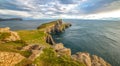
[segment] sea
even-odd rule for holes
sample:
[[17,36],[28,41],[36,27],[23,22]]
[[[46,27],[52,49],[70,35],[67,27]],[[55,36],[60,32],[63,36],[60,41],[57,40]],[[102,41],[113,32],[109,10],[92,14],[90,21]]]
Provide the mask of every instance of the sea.
[[[65,47],[70,48],[71,48],[72,52],[72,54],[74,54],[78,52],[87,52],[91,54],[92,55],[96,55],[102,57],[105,61],[109,62],[112,66],[120,66],[120,20],[90,20],[74,19],[63,19],[64,22],[67,22],[72,24],[73,25],[69,28],[65,30],[65,32],[54,35],[53,36],[54,39],[56,43],[63,43]],[[41,24],[49,22],[54,20],[56,19],[41,19],[39,20],[32,20],[16,21],[4,21],[0,22],[0,27],[10,27],[12,31],[13,30],[32,30],[37,28],[37,26],[41,25]]]

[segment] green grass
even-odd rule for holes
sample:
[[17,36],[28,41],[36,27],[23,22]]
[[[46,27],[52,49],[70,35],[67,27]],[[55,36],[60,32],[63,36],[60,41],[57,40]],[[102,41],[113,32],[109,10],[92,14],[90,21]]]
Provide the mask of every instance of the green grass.
[[32,52],[26,51],[21,51],[20,49],[25,46],[26,46],[26,44],[19,42],[6,42],[8,43],[0,44],[0,51],[9,52],[14,52],[19,53],[24,56],[27,57],[32,54],[30,53]]
[[[56,21],[51,21],[53,22],[43,24],[37,28],[40,30],[21,30],[17,31],[18,35],[20,36],[21,40],[17,41],[4,43],[0,44],[0,51],[13,52],[19,53],[25,57],[26,57],[25,59],[20,62],[21,63],[16,64],[16,66],[25,66],[33,64],[37,64],[37,66],[85,66],[84,64],[74,60],[69,56],[63,55],[65,56],[59,56],[58,58],[58,54],[53,50],[55,49],[50,48],[51,46],[50,44],[46,43],[46,36],[50,35],[44,32],[46,29],[47,28],[48,28],[56,23]],[[27,59],[31,54],[31,52],[29,51],[21,51],[20,49],[29,44],[37,44],[41,45],[45,47],[45,49],[43,49],[43,53],[37,58],[36,58],[33,62]],[[9,35],[10,34],[6,33],[1,34],[0,32],[0,40],[5,38],[9,36]],[[64,23],[60,29],[61,29],[61,30],[65,28],[65,24]]]
[[41,25],[36,28],[38,29],[45,29],[52,25],[53,25],[57,22],[56,21],[52,21],[52,22],[41,24]]
[[0,33],[0,40],[2,40],[10,36],[11,34],[7,32],[2,32],[4,33]]
[[43,45],[47,47],[51,46],[45,42],[47,41],[45,39],[48,34],[46,33],[43,32],[45,31],[35,30],[20,30],[22,31],[17,31],[20,36],[20,38],[26,42],[28,44],[38,44]]
[[33,62],[27,59],[24,59],[19,63],[14,66],[31,66],[32,63]]
[[34,64],[37,64],[39,66],[86,66],[83,64],[73,60],[68,56],[63,56],[57,57],[57,55],[55,51],[51,48],[46,48],[45,50],[44,48],[44,53],[39,56],[34,62]]
[[[61,19],[47,23],[42,24],[36,28],[42,31],[47,30],[45,29],[49,28],[57,23],[57,21],[61,21]],[[63,23],[60,28],[59,28],[61,32],[64,31],[65,27],[66,27],[67,23]]]

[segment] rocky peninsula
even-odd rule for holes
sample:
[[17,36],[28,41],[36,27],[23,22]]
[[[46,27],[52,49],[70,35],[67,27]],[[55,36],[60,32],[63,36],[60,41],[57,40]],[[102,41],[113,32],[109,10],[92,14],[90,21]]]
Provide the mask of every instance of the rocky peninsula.
[[69,48],[64,47],[64,44],[60,43],[56,43],[52,37],[53,34],[60,33],[64,31],[66,30],[64,29],[71,27],[69,26],[73,26],[69,23],[64,22],[60,19],[58,20],[43,24],[37,27],[37,29],[33,30],[24,30],[14,31],[10,31],[10,28],[6,27],[7,28],[0,28],[0,62],[0,66],[111,66],[111,65],[100,57],[99,57],[95,55],[90,55],[89,53],[83,52],[79,52],[75,54],[71,55],[71,49]]

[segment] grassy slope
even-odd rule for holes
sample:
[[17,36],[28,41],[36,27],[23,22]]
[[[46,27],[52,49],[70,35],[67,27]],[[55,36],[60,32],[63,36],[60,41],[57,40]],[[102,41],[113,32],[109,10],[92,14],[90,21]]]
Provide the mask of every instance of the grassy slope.
[[46,47],[50,45],[46,43],[45,38],[48,34],[44,33],[43,31],[37,30],[20,30],[22,31],[17,31],[20,36],[22,40],[26,41],[27,44],[38,44],[46,46]]
[[85,65],[76,61],[73,61],[70,57],[66,56],[57,57],[57,53],[51,48],[50,49],[50,45],[46,43],[45,38],[48,34],[44,33],[43,29],[44,29],[49,26],[53,25],[55,22],[54,20],[54,22],[46,23],[47,24],[42,24],[39,30],[23,30],[17,31],[20,36],[22,40],[23,41],[10,42],[2,44],[0,44],[0,51],[15,52],[19,53],[24,56],[27,57],[32,53],[28,51],[20,51],[19,49],[27,45],[28,44],[39,44],[46,47],[44,50],[44,51],[34,62],[28,61],[30,60],[25,59],[16,65],[17,66],[25,66],[25,65],[33,63],[38,65],[39,66],[83,66]]
[[58,57],[57,53],[51,48],[47,48],[43,50],[45,52],[39,56],[39,57],[33,62],[39,66],[83,66],[85,65],[76,61],[74,61],[68,56],[62,56]]

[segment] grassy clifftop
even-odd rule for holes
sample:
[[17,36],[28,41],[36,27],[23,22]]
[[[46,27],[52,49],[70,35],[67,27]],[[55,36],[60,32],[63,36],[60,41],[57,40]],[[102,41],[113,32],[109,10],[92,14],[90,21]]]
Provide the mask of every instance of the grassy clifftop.
[[[53,44],[51,44],[51,40],[52,41],[54,42],[50,34],[52,32],[60,32],[64,30],[66,26],[64,25],[66,24],[59,24],[57,23],[61,21],[62,20],[58,20],[48,23],[40,25],[37,29],[33,30],[22,30],[16,31],[18,34],[20,38],[20,40],[5,42],[1,42],[0,45],[1,49],[0,47],[0,51],[5,52],[10,52],[19,53],[26,58],[20,62],[15,65],[18,66],[25,66],[30,65],[45,66],[84,66],[84,64],[74,60],[72,60],[70,56],[62,55],[64,56],[58,56],[58,55],[54,49],[52,47]],[[31,44],[36,44],[45,48],[43,49],[41,54],[38,56],[37,57],[34,61],[32,61],[29,59],[28,59],[31,54],[32,56],[32,53],[33,49],[32,51],[30,50],[21,51],[22,48],[29,45],[33,45]],[[9,34],[6,35],[6,34],[1,33],[0,36],[3,36],[0,39],[3,39],[5,37],[9,37]],[[1,62],[0,64],[2,64]]]
[[[0,59],[0,66],[19,66],[112,66],[101,58],[95,55],[91,55],[88,53],[83,52],[79,52],[73,55],[71,55],[71,49],[69,48],[64,47],[62,43],[60,43],[56,44],[52,38],[51,34],[55,33],[54,34],[62,32],[67,28],[71,26],[71,24],[67,23],[63,23],[62,20],[57,20],[47,23],[43,24],[37,27],[36,25],[36,28],[38,29],[32,30],[21,30],[14,32],[15,31],[10,31],[9,28],[0,28],[0,53],[0,58],[3,57],[7,58],[1,61]],[[15,55],[20,59],[17,59],[16,57],[12,57]],[[11,58],[13,62],[14,60],[14,65],[11,61]],[[16,61],[17,60],[23,60],[21,61]],[[10,61],[10,63],[6,63],[9,61]],[[11,55],[9,55],[9,54],[13,54]],[[24,58],[19,58],[22,57]],[[7,53],[5,54],[3,53]],[[13,59],[15,58],[15,60]]]

